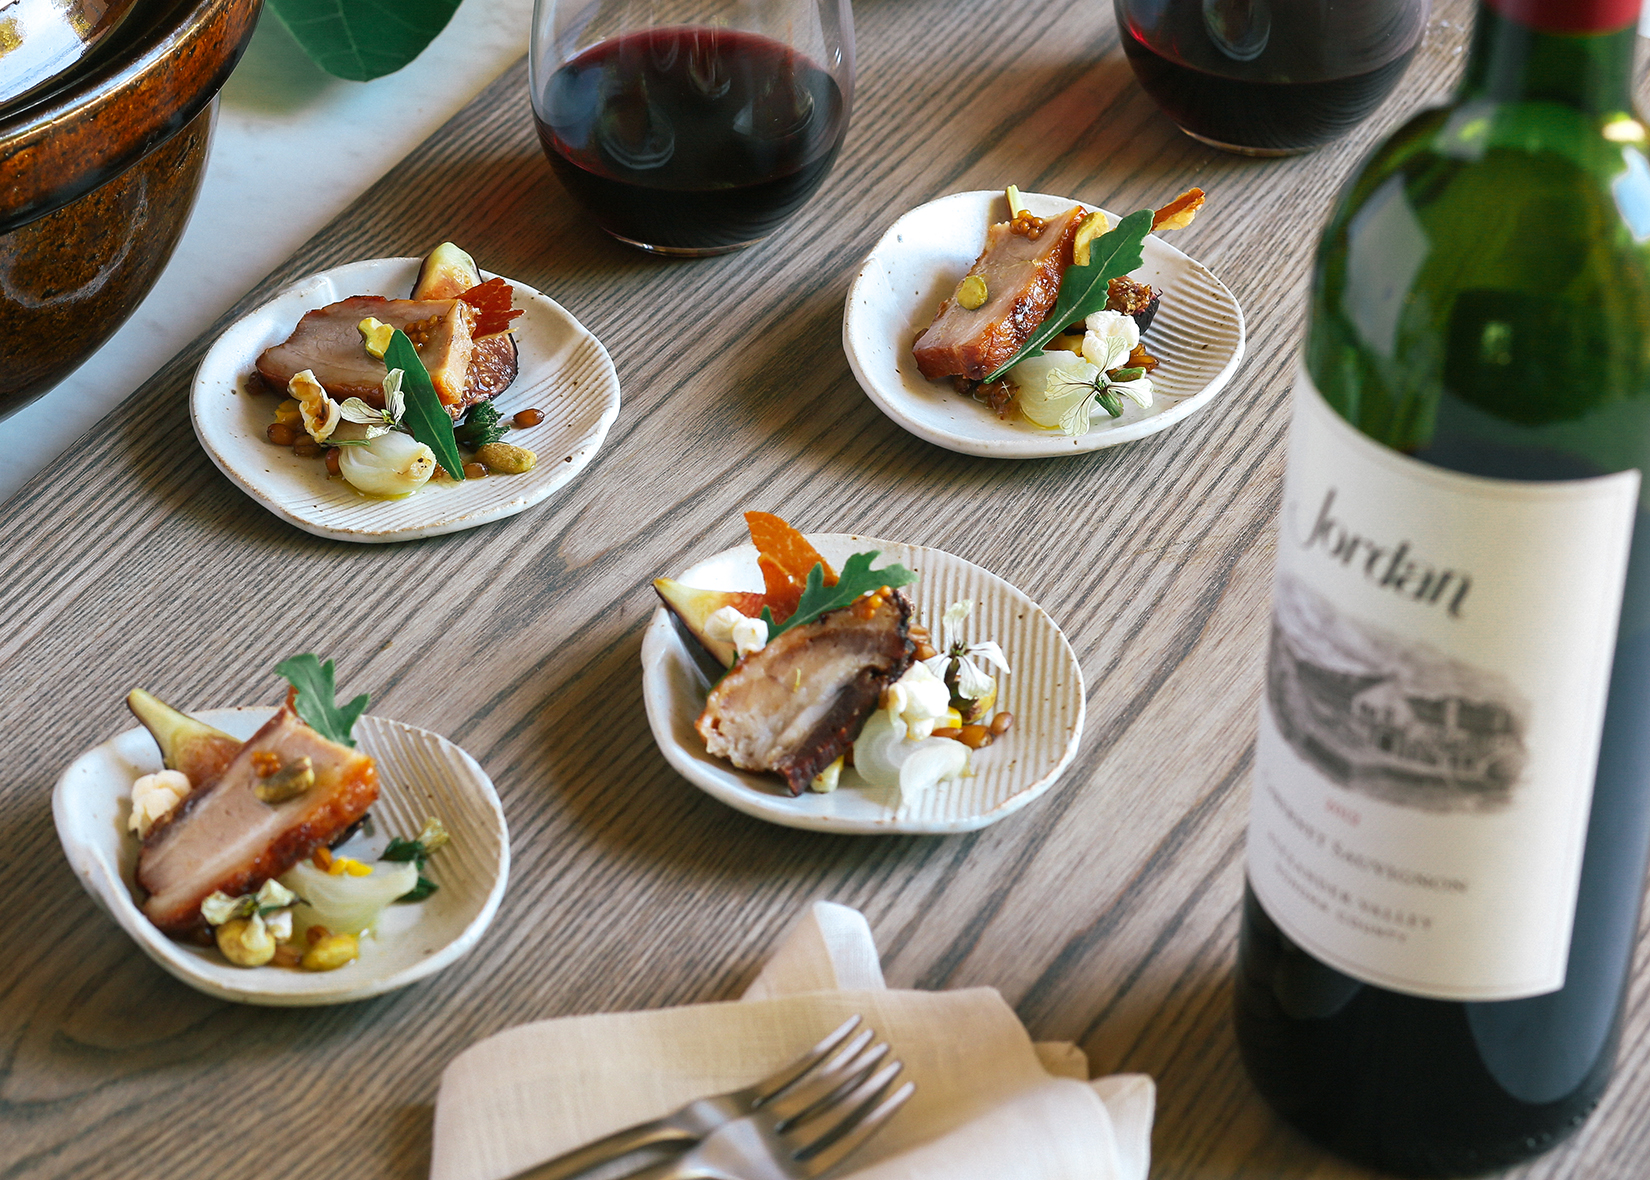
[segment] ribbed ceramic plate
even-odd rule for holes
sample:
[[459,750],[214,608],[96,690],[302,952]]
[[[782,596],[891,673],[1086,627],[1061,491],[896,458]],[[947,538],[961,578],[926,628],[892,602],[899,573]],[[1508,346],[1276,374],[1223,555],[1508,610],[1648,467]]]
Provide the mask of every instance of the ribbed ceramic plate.
[[[1154,405],[1144,410],[1125,399],[1125,413],[1115,420],[1097,408],[1090,432],[1077,438],[1039,428],[1016,415],[1005,421],[987,407],[954,391],[948,381],[928,381],[917,368],[911,345],[977,258],[990,223],[1008,219],[1007,199],[1000,190],[957,193],[918,207],[896,221],[866,259],[848,293],[842,339],[852,371],[868,396],[889,417],[919,438],[961,453],[1000,458],[1053,457],[1110,447],[1161,431],[1203,408],[1226,386],[1245,353],[1244,317],[1233,295],[1205,267],[1155,236],[1148,236],[1137,278],[1162,292],[1160,307],[1142,342],[1162,363],[1153,373]],[[1072,207],[1073,199],[1026,193],[1025,205],[1038,216],[1054,216]]]
[[[333,972],[317,973],[270,966],[247,969],[229,965],[216,950],[172,941],[151,924],[138,907],[135,874],[139,845],[127,831],[131,786],[139,776],[161,769],[159,750],[145,729],[132,729],[78,757],[61,776],[53,795],[54,820],[69,863],[88,892],[156,963],[183,982],[221,999],[268,1006],[315,1006],[363,999],[397,989],[441,970],[468,952],[479,940],[498,908],[509,876],[509,842],[503,811],[489,777],[468,753],[434,733],[370,715],[361,717],[353,730],[359,748],[378,762],[381,795],[371,810],[372,836],[361,837],[376,855],[392,836],[414,837],[430,815],[443,820],[453,840],[430,858],[423,873],[441,887],[427,901],[389,906],[375,935],[362,939],[360,959]],[[196,717],[238,738],[250,737],[275,711],[264,706],[201,711]]]
[[495,400],[505,418],[522,409],[539,408],[545,415],[539,426],[511,432],[507,441],[533,449],[539,460],[530,472],[455,483],[433,483],[398,501],[362,497],[341,479],[328,479],[322,460],[301,458],[265,439],[277,399],[265,392],[248,392],[248,379],[261,352],[287,339],[304,313],[356,294],[406,298],[417,277],[419,258],[366,260],[338,267],[296,283],[230,327],[205,355],[192,385],[191,414],[196,434],[211,459],[230,480],[275,515],[314,535],[354,542],[389,542],[451,533],[512,516],[540,502],[572,480],[599,450],[620,406],[618,374],[603,345],[557,302],[512,279],[515,305],[526,313],[515,321],[520,370],[516,381]]
[[[976,603],[965,629],[970,641],[997,640],[1013,671],[1000,677],[997,708],[1014,714],[1012,731],[973,757],[973,777],[939,786],[903,803],[897,790],[870,787],[849,767],[835,792],[791,797],[779,777],[745,772],[709,754],[694,727],[711,685],[693,653],[697,645],[660,606],[645,632],[642,649],[644,700],[655,740],[673,767],[701,789],[741,811],[785,826],[843,833],[956,833],[984,827],[1015,812],[1049,789],[1075,756],[1086,713],[1081,669],[1061,630],[1041,608],[1019,590],[983,568],[940,550],[843,534],[809,534],[819,553],[838,570],[852,553],[881,550],[876,566],[897,562],[918,573],[921,581],[906,589],[916,606],[915,619],[939,635],[939,621],[949,603],[966,598]],[[677,576],[688,585],[712,589],[762,590],[754,546],[747,544],[717,554]]]

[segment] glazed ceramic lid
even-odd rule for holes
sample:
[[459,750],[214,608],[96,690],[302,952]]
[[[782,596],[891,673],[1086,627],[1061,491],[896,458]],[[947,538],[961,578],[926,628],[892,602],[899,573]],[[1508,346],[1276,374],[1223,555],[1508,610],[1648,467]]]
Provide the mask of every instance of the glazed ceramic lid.
[[[84,55],[9,103],[0,99],[0,235],[40,218],[108,181],[181,130],[210,102],[235,65],[255,27],[262,0],[103,0],[112,18],[117,8],[124,14],[92,45],[83,40]],[[24,17],[56,9],[93,18],[87,28],[105,19],[97,0],[0,0],[0,77],[12,78],[11,57],[24,51],[20,33],[13,49],[6,51],[6,27],[23,28]]]
[[47,88],[54,82],[68,82],[97,50],[105,44],[137,5],[139,0],[0,0],[0,107],[0,113],[19,101]]

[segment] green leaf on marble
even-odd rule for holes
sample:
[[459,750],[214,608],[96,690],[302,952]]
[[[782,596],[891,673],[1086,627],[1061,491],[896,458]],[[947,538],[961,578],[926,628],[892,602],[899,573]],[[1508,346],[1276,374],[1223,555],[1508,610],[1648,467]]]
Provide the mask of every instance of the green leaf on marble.
[[461,0],[267,0],[269,6],[310,58],[326,72],[348,80],[367,81],[395,72],[414,60],[447,24]]

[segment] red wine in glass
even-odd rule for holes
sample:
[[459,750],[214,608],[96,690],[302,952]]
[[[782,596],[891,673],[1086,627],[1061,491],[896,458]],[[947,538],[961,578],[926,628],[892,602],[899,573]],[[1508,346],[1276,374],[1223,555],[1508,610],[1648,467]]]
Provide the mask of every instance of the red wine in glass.
[[1325,4],[1318,0],[1114,0],[1123,48],[1142,87],[1187,134],[1218,147],[1256,155],[1280,155],[1309,150],[1344,135],[1369,115],[1396,85],[1419,44],[1427,12],[1426,0],[1362,0],[1356,3]]
[[806,202],[828,173],[846,132],[848,112],[844,92],[830,73],[795,49],[755,33],[712,27],[659,27],[629,32],[589,47],[557,68],[533,96],[535,123],[554,172],[595,223],[622,240],[664,253],[704,254],[739,248],[767,235]]

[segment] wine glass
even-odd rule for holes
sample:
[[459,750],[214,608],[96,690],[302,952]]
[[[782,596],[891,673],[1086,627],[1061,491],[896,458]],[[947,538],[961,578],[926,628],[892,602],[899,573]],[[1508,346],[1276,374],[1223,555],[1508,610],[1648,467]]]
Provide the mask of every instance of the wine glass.
[[559,180],[593,222],[620,240],[654,253],[687,257],[724,253],[750,245],[768,235],[803,204],[827,175],[847,130],[853,91],[853,38],[850,0],[536,0],[530,55],[531,102],[541,142]]
[[1427,20],[1428,0],[1361,0],[1327,4],[1320,0],[1113,0],[1123,47],[1141,86],[1186,133],[1213,146],[1254,156],[1281,156],[1309,150],[1349,132],[1377,106],[1396,85],[1420,41]]

